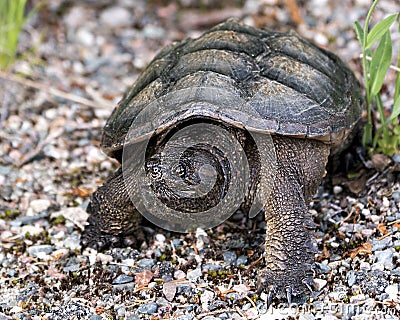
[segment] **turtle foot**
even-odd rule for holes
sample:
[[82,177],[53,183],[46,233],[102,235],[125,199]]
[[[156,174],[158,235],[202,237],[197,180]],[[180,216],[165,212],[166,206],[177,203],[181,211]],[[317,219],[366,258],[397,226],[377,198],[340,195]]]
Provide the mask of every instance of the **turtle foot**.
[[299,303],[305,301],[306,294],[313,291],[313,280],[312,276],[306,274],[312,272],[304,272],[304,270],[298,270],[299,272],[293,272],[278,273],[266,268],[260,270],[258,274],[257,287],[258,293],[265,292],[267,295],[267,308],[269,308],[275,298],[280,299],[285,299],[289,306],[293,302]]
[[89,225],[85,229],[81,237],[81,242],[82,248],[90,247],[99,251],[111,248],[120,247],[129,247],[136,248],[139,242],[144,240],[144,234],[141,230],[137,230],[134,234],[124,235],[123,234],[119,235],[109,234],[102,232],[93,226]]

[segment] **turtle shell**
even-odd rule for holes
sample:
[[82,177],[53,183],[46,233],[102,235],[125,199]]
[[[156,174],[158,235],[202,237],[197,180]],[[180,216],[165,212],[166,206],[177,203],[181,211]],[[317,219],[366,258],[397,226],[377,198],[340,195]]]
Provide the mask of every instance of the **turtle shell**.
[[358,81],[348,67],[335,55],[322,49],[292,33],[280,33],[256,29],[231,19],[216,26],[196,39],[189,38],[181,42],[171,44],[162,50],[141,74],[133,86],[124,96],[109,118],[104,128],[102,143],[102,148],[108,155],[116,157],[123,147],[128,133],[134,132],[127,138],[132,142],[154,133],[154,130],[162,131],[192,117],[214,119],[253,131],[304,138],[316,139],[335,146],[342,142],[360,119],[362,107],[362,97]]

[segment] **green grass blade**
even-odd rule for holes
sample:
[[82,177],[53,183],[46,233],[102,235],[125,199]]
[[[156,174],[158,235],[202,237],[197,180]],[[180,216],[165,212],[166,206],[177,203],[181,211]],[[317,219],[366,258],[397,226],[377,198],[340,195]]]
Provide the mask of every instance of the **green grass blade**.
[[354,27],[357,37],[362,49],[364,46],[364,32],[362,27],[358,21],[355,21],[354,23]]
[[397,18],[398,14],[398,13],[389,16],[375,25],[372,29],[367,35],[366,48],[369,48],[377,41],[386,33]]
[[371,86],[371,93],[372,97],[377,95],[381,89],[385,76],[390,65],[392,53],[392,45],[390,33],[388,30],[383,36],[376,50],[373,54],[371,63],[370,68],[370,76],[372,81]]
[[389,123],[390,122],[397,118],[400,114],[400,95],[395,101],[393,106],[391,115],[387,119],[385,124],[388,125]]
[[[400,95],[400,72],[397,71],[396,76],[395,87],[394,100],[396,101]],[[397,67],[400,68],[400,47],[399,45],[398,52],[397,63]],[[400,23],[398,23],[398,31],[400,34]]]
[[28,0],[0,0],[0,69],[7,69],[15,61],[16,57],[18,38],[23,26],[27,19],[25,15],[25,7]]

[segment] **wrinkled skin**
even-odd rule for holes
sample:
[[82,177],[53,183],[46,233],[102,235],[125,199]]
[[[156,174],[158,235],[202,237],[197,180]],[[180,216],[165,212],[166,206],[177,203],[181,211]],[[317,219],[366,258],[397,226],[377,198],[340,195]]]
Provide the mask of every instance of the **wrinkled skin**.
[[[287,297],[290,303],[292,296],[300,295],[309,291],[312,285],[312,266],[316,249],[313,244],[314,238],[313,233],[314,225],[308,211],[308,206],[325,173],[325,167],[330,151],[329,146],[317,141],[273,136],[278,166],[274,182],[274,186],[271,194],[264,206],[267,228],[265,244],[265,255],[266,267],[259,271],[258,280],[258,290],[268,292],[270,301],[275,297]],[[82,244],[100,250],[108,247],[133,246],[138,245],[137,241],[144,239],[140,227],[141,215],[135,208],[129,197],[126,186],[130,182],[124,183],[122,170],[118,169],[92,196],[88,210],[90,214],[89,225],[82,236]],[[270,182],[266,181],[250,187],[262,188]],[[255,159],[251,164],[257,173],[258,164]],[[193,181],[193,173],[188,171],[188,180]],[[257,177],[253,176],[253,181],[258,181]],[[154,181],[155,185],[159,182],[160,178]],[[250,151],[252,146],[248,146],[246,150]]]

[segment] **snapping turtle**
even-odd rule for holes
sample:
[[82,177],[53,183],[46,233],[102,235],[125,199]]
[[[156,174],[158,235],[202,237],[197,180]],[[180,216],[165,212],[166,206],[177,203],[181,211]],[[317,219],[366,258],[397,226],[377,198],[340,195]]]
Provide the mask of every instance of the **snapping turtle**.
[[[105,125],[101,145],[105,153],[123,163],[126,154],[133,155],[145,141],[142,164],[152,191],[164,205],[189,217],[209,209],[225,197],[235,176],[229,165],[227,152],[219,153],[218,148],[206,147],[207,141],[189,146],[179,157],[177,175],[185,185],[198,185],[205,176],[199,173],[201,165],[215,166],[216,177],[213,187],[198,197],[187,196],[182,200],[172,187],[167,185],[165,176],[174,174],[163,167],[161,160],[166,157],[164,150],[168,140],[177,132],[198,123],[208,123],[225,130],[238,141],[247,160],[249,173],[240,208],[249,212],[256,200],[258,190],[269,190],[260,200],[265,212],[266,225],[265,256],[266,266],[258,273],[258,288],[269,292],[268,304],[274,296],[290,298],[311,291],[313,258],[316,251],[313,234],[314,224],[308,211],[308,204],[325,174],[329,154],[343,145],[360,119],[362,102],[359,84],[350,70],[337,56],[316,46],[292,33],[279,33],[256,29],[233,20],[227,20],[195,39],[190,38],[167,47],[158,54],[119,103]],[[136,173],[119,168],[92,196],[87,211],[91,215],[82,237],[82,244],[100,249],[111,246],[134,246],[142,236],[140,206],[132,201],[131,191],[139,192],[143,186],[140,182],[133,183]],[[270,144],[259,145],[253,133],[271,136]],[[262,163],[267,163],[265,171],[273,171],[273,177],[262,176]],[[266,162],[262,157],[273,148],[273,157]],[[166,214],[166,220],[175,220],[175,216]],[[163,118],[157,122],[154,117]]]

